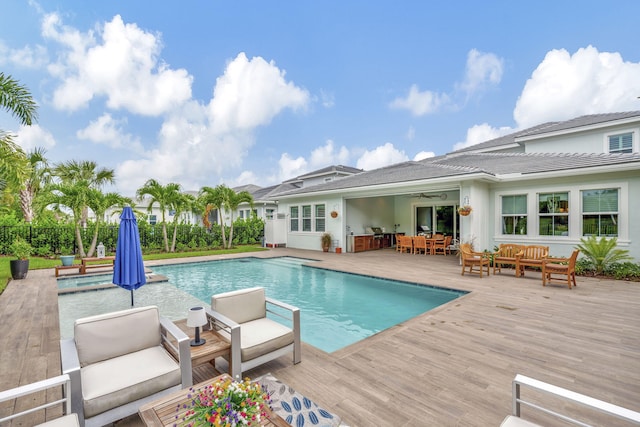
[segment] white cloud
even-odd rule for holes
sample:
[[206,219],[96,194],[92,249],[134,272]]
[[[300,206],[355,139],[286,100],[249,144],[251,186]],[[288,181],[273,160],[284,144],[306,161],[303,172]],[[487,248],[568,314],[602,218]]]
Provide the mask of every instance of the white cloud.
[[315,169],[337,164],[346,165],[349,163],[350,154],[348,149],[344,146],[336,149],[332,140],[327,140],[325,145],[317,148],[312,151],[310,159],[310,168]]
[[255,57],[249,60],[244,53],[240,53],[234,60],[229,63],[223,76],[217,78],[213,99],[208,107],[215,132],[224,132],[251,129],[261,125],[269,124],[273,118],[286,108],[297,109],[305,108],[309,101],[310,97],[308,92],[285,80],[285,72],[276,67],[273,61],[269,62],[260,57]]
[[490,85],[496,85],[500,83],[503,73],[503,60],[493,53],[484,53],[472,48],[468,53],[464,80],[457,86],[466,93],[468,97]]
[[20,49],[13,49],[8,47],[0,40],[0,65],[9,64],[24,68],[33,69],[37,69],[45,66],[48,61],[48,54],[45,47],[40,45],[30,46],[26,46]]
[[404,151],[396,149],[392,143],[386,143],[382,146],[379,146],[371,151],[366,150],[358,160],[355,167],[366,170],[370,170],[409,160]]
[[[503,73],[503,59],[492,53],[486,53],[473,49],[468,52],[464,80],[454,85],[458,91],[463,93],[466,99],[489,86],[500,84]],[[409,110],[413,116],[420,116],[435,113],[446,107],[455,108],[457,103],[456,99],[458,94],[454,92],[450,93],[430,91],[431,90],[420,91],[417,85],[413,83],[406,97],[398,97],[389,104],[389,108]]]
[[466,141],[456,143],[453,148],[454,151],[494,139],[515,131],[513,128],[505,127],[497,128],[493,127],[486,123],[475,125],[467,130]]
[[435,153],[430,151],[421,151],[415,155],[413,159],[414,161],[418,161],[423,160],[427,158],[435,157]]
[[28,152],[31,151],[37,147],[41,147],[47,149],[54,147],[56,143],[55,139],[51,133],[41,127],[37,123],[30,126],[21,125],[16,134],[15,142],[22,147],[24,151]]
[[449,95],[442,93],[437,93],[430,91],[420,91],[417,85],[413,84],[411,87],[407,96],[403,98],[397,98],[390,103],[389,106],[394,109],[404,109],[409,111],[415,116],[421,116],[438,111],[442,106],[446,105],[450,102]]
[[209,185],[225,172],[240,168],[244,159],[255,140],[253,132],[259,126],[267,124],[285,109],[304,109],[309,101],[309,93],[284,79],[284,72],[277,68],[273,62],[268,62],[258,56],[249,60],[243,52],[227,64],[224,75],[218,78],[213,93],[213,97],[207,106],[193,100],[185,103],[166,117],[159,134],[160,145],[156,149],[148,153],[144,159],[124,162],[117,170],[119,186],[125,185],[135,191],[149,176],[164,182],[181,182],[184,188],[197,189],[205,184]]
[[122,126],[127,124],[127,119],[116,120],[109,113],[105,113],[96,120],[91,122],[87,127],[76,132],[76,136],[80,139],[88,140],[93,142],[107,145],[113,148],[126,148],[133,151],[141,153],[143,149],[139,139],[130,134],[125,133]]
[[527,82],[515,106],[514,117],[519,127],[524,128],[550,121],[564,120],[587,114],[636,110],[638,109],[637,91],[632,89],[640,87],[640,63],[625,62],[618,52],[599,52],[593,45],[580,49],[572,55],[563,49],[549,51]]
[[279,167],[279,175],[276,181],[283,181],[303,174],[308,172],[307,167],[308,164],[304,157],[300,156],[296,158],[292,158],[288,153],[283,153],[280,158],[278,163]]
[[67,50],[62,51],[57,62],[49,66],[49,72],[61,82],[54,92],[53,103],[57,109],[73,111],[86,107],[91,100],[98,96],[107,98],[107,106],[112,109],[124,109],[137,114],[152,116],[163,114],[188,100],[191,96],[192,77],[183,69],[173,70],[157,59],[161,48],[160,36],[142,31],[136,24],[125,24],[119,15],[95,30],[84,33],[63,24],[61,19],[56,13],[45,15],[42,26],[43,37],[56,41]]
[[412,126],[410,126],[407,132],[406,137],[409,141],[412,141],[415,137],[415,128]]
[[327,92],[323,90],[320,90],[320,96],[321,104],[326,108],[332,108],[335,104],[335,95],[332,93]]

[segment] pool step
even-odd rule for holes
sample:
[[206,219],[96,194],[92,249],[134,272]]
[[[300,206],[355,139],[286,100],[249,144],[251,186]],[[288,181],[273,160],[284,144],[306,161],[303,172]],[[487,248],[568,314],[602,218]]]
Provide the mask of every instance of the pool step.
[[282,266],[289,267],[300,266],[309,262],[312,262],[313,260],[304,259],[300,258],[286,257],[281,257],[277,258],[272,258],[266,259],[264,261],[270,265]]

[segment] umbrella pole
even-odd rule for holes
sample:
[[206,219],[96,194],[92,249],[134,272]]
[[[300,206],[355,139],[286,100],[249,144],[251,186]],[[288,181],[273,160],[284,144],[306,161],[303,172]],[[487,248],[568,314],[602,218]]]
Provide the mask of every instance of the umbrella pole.
[[134,304],[134,297],[133,290],[129,291],[131,292],[131,305],[133,308]]

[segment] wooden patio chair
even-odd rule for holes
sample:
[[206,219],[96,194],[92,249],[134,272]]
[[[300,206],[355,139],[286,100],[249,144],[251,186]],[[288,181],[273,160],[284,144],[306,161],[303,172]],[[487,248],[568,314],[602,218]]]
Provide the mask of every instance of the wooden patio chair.
[[413,239],[413,253],[416,254],[422,253],[426,256],[430,249],[426,239],[425,236],[415,236]]
[[548,246],[534,245],[527,245],[521,252],[516,255],[516,276],[519,277],[525,275],[525,266],[542,268],[542,261],[548,256],[549,248]]
[[[483,252],[474,252],[470,244],[460,244],[459,250],[462,263],[462,270],[461,275],[465,274],[465,268],[469,268],[468,272],[478,274],[482,277],[486,266],[487,277],[490,273],[490,254]],[[474,271],[474,267],[479,267],[479,271]]]
[[446,255],[452,240],[452,236],[447,236],[442,239],[437,240],[434,242],[434,246],[433,250],[434,254],[443,253],[441,254]]
[[[579,250],[574,250],[572,254],[569,258],[557,257],[548,257],[543,261],[542,268],[542,275],[543,287],[548,283],[566,283],[571,290],[572,286],[577,286],[575,274],[575,266]],[[561,277],[552,277],[554,276],[563,276]]]
[[408,253],[412,253],[413,251],[413,238],[410,236],[399,236],[398,238],[400,249],[399,251],[402,253],[406,252]]

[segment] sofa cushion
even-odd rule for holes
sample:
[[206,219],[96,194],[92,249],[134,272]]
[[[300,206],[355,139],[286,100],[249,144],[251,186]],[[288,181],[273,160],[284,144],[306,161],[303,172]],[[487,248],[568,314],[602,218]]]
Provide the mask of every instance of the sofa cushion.
[[160,345],[96,363],[81,368],[82,389],[85,417],[89,418],[108,410],[177,385],[181,385],[181,374],[179,365]]
[[38,424],[37,427],[79,427],[79,422],[77,414],[73,413],[68,415],[60,417],[42,424]]
[[266,317],[266,305],[264,288],[260,287],[255,287],[214,295],[212,298],[212,309],[217,312],[240,324],[254,320]]
[[149,306],[93,316],[76,320],[74,327],[74,338],[78,352],[81,367],[151,347],[159,346],[161,342],[161,332],[158,308],[154,306]]
[[[277,322],[267,318],[263,318],[242,324],[240,328],[241,332],[241,361],[244,362],[250,360],[286,346],[294,342],[294,335],[291,329]],[[219,331],[224,335],[228,335],[223,331]]]
[[515,416],[511,415],[505,418],[499,427],[540,427],[539,425]]

